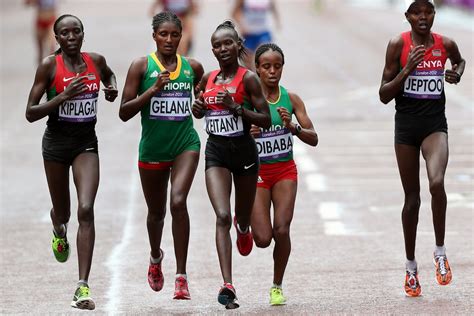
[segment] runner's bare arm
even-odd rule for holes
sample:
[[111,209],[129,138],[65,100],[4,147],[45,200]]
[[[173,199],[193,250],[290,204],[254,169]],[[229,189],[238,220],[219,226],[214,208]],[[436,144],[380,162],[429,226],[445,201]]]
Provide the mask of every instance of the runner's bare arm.
[[87,87],[83,81],[87,76],[76,77],[71,82],[64,92],[59,94],[50,100],[40,104],[41,99],[53,81],[56,66],[54,56],[49,57],[44,59],[38,67],[35,77],[34,82],[29,94],[26,110],[26,118],[29,122],[33,122],[43,118],[56,109],[65,101],[87,90]]
[[147,62],[147,56],[141,57],[133,61],[129,69],[123,91],[121,103],[119,112],[119,116],[123,121],[127,121],[141,111],[144,106],[149,103],[151,99],[165,84],[169,82],[169,71],[164,71],[160,72],[154,85],[152,85],[149,89],[139,96],[138,93],[141,81],[146,72]]
[[257,111],[252,111],[244,110],[242,117],[252,124],[265,128],[269,128],[271,125],[271,121],[269,109],[268,104],[263,94],[260,82],[256,74],[250,71],[247,71],[243,79],[245,91],[250,98],[250,102],[254,107]]
[[116,76],[108,65],[104,56],[96,53],[89,53],[95,64],[100,73],[101,79],[105,87],[103,90],[105,95],[105,99],[110,102],[114,101],[118,95]]
[[[301,131],[296,134],[298,138],[307,144],[315,147],[318,143],[318,136],[315,130],[312,122],[307,113],[305,105],[303,101],[297,94],[289,92],[289,96],[293,107],[293,111],[296,117],[298,122],[301,126]],[[290,129],[294,135],[296,131],[296,125],[291,122]]]
[[462,57],[460,53],[457,44],[451,39],[443,36],[443,42],[447,52],[447,54],[453,68],[445,70],[445,78],[446,82],[453,84],[459,83],[464,72],[466,62]]
[[423,59],[425,51],[424,47],[420,45],[412,48],[408,57],[406,66],[400,71],[400,58],[403,46],[403,40],[401,36],[398,36],[390,41],[387,48],[386,57],[386,61],[383,73],[381,85],[379,92],[380,99],[385,105],[395,98],[402,88],[405,81],[409,75]]

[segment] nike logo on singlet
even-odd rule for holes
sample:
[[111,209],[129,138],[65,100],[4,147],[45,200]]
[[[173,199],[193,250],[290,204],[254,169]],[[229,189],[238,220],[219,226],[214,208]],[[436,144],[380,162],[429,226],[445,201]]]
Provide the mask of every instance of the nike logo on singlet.
[[64,76],[63,81],[66,82],[67,82],[75,78],[76,78],[76,76],[72,76],[74,77],[66,78]]
[[211,88],[207,90],[206,89],[205,93],[211,92],[211,91],[215,90],[215,88]]
[[250,168],[254,165],[256,164],[254,163],[251,164],[247,166],[244,166],[245,171],[246,170]]

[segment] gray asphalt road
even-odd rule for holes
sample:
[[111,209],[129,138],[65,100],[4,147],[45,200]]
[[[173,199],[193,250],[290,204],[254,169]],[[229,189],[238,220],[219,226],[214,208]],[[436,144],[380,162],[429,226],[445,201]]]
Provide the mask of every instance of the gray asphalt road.
[[[422,203],[416,252],[424,296],[414,299],[406,298],[403,293],[404,257],[400,214],[403,197],[393,150],[393,103],[384,107],[377,99],[387,40],[408,28],[399,8],[385,5],[367,6],[367,1],[326,1],[319,12],[314,1],[278,1],[284,27],[276,32],[276,40],[285,52],[286,62],[282,84],[302,97],[319,134],[320,143],[316,149],[297,144],[295,149],[300,181],[292,232],[292,251],[284,282],[288,305],[275,308],[268,305],[268,292],[272,279],[272,249],[256,249],[245,259],[233,250],[234,280],[241,306],[234,314],[471,314],[473,309],[474,285],[473,211],[474,203],[473,75],[473,31],[464,24],[474,19],[467,13],[438,10],[434,30],[455,39],[468,64],[461,85],[447,87],[447,115],[449,124],[450,160],[447,172],[448,211],[446,243],[454,277],[451,285],[442,288],[435,283],[432,256],[434,242],[426,174],[422,169]],[[96,202],[96,244],[90,283],[98,314],[217,314],[225,312],[215,299],[221,280],[214,240],[214,215],[205,191],[203,155],[188,202],[191,219],[191,236],[188,267],[192,300],[184,302],[172,301],[175,264],[171,236],[170,215],[167,219],[163,240],[165,287],[159,294],[149,289],[146,279],[149,249],[145,223],[146,208],[141,192],[136,165],[140,125],[138,117],[124,124],[118,118],[119,99],[110,105],[101,97],[97,130],[100,144],[101,182]],[[52,313],[67,314],[77,312],[69,307],[77,279],[77,256],[75,250],[76,216],[72,216],[69,232],[73,251],[68,263],[60,264],[54,260],[50,247],[51,227],[48,215],[50,204],[41,158],[41,139],[46,120],[30,124],[24,119],[25,106],[35,69],[35,54],[31,30],[34,14],[19,1],[1,1],[1,59],[1,132],[0,313],[47,314]],[[117,75],[121,90],[130,61],[153,50],[150,21],[146,14],[150,0],[84,1],[61,1],[61,11],[77,14],[86,26],[84,50],[102,53]],[[201,61],[208,72],[217,66],[210,49],[210,34],[229,14],[231,1],[206,0],[202,3],[197,21],[194,57]],[[200,120],[197,124],[203,144],[205,137]]]

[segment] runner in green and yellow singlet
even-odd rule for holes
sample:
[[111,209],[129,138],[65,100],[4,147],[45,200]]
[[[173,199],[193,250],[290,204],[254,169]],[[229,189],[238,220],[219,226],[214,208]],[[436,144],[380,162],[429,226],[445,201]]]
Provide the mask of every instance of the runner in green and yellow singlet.
[[[281,78],[284,62],[284,53],[276,44],[263,44],[257,48],[255,57],[256,71],[260,78],[264,95],[268,101],[272,120],[271,128],[263,130],[253,125],[251,129],[251,133],[255,138],[259,152],[260,165],[256,196],[251,217],[251,226],[256,247],[264,248],[269,247],[273,238],[275,242],[273,254],[274,261],[273,278],[273,284],[270,290],[270,305],[283,305],[287,302],[283,295],[282,284],[284,274],[291,250],[290,231],[290,225],[293,217],[297,188],[297,172],[296,165],[293,159],[293,135],[308,145],[316,146],[318,142],[318,137],[301,98],[294,93],[289,92],[279,84]],[[273,224],[271,220],[270,208],[273,203]],[[291,122],[294,114],[298,123]]]
[[176,273],[174,299],[190,299],[186,271],[186,265],[189,240],[189,219],[186,201],[199,161],[200,140],[194,128],[191,115],[192,95],[195,86],[200,81],[204,71],[202,66],[198,61],[178,55],[177,50],[182,34],[181,22],[175,14],[168,12],[161,12],[153,17],[153,37],[156,43],[157,50],[148,56],[138,58],[131,64],[124,87],[120,110],[120,118],[125,122],[141,111],[142,133],[139,148],[139,171],[143,190],[148,209],[147,226],[151,249],[148,276],[149,285],[155,291],[161,291],[164,282],[161,264],[164,254],[161,248],[161,243],[166,207],[168,182],[171,182],[170,205],[175,254],[177,266]]

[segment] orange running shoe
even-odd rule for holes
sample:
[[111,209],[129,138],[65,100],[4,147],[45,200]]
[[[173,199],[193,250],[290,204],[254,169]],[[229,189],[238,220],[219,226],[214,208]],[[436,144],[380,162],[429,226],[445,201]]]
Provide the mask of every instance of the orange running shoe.
[[242,256],[246,256],[249,255],[252,250],[253,246],[253,237],[249,226],[246,233],[242,233],[239,231],[236,217],[234,215],[234,225],[236,229],[237,233],[237,239],[236,244],[239,252]]
[[175,283],[175,288],[174,295],[173,299],[182,300],[189,300],[191,299],[188,287],[188,283],[186,278],[184,277],[180,276],[176,278]]
[[164,253],[160,248],[161,256],[161,261],[158,263],[154,263],[150,262],[149,266],[148,275],[148,282],[150,286],[153,290],[158,292],[159,291],[163,288],[164,280],[164,279],[161,266],[162,261],[164,257]]
[[441,285],[447,285],[451,282],[452,278],[452,273],[446,255],[436,256],[434,254],[434,263],[436,270],[436,281]]
[[421,287],[418,279],[418,275],[416,270],[413,272],[406,270],[405,287],[405,292],[407,296],[412,297],[416,297],[421,295]]

